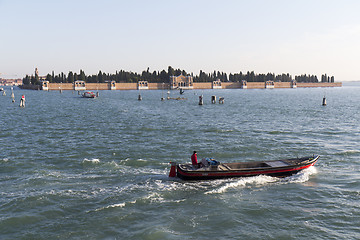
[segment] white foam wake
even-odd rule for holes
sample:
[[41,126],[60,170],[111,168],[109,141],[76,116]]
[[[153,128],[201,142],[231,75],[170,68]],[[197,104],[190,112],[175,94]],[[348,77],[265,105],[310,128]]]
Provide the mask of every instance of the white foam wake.
[[265,185],[271,183],[287,184],[288,183],[303,183],[308,181],[311,175],[315,174],[317,173],[317,169],[313,166],[303,170],[296,174],[285,178],[279,178],[268,176],[262,175],[253,177],[241,178],[236,181],[229,182],[225,184],[225,185],[210,191],[205,192],[205,194],[217,194],[226,192],[231,189],[234,189],[255,186],[260,186]]
[[92,158],[94,159],[88,159],[86,158],[81,162],[85,164],[88,163],[92,164],[96,164],[100,163],[100,159]]
[[114,204],[104,207],[99,208],[94,211],[100,211],[106,209],[113,208],[122,207],[120,208],[125,207],[126,203],[121,203],[117,204]]
[[112,208],[122,208],[129,204],[135,204],[136,202],[136,200],[132,201],[124,202],[121,203],[113,204],[103,207],[96,209],[95,210],[95,211],[99,211]]
[[307,182],[309,180],[310,176],[317,173],[317,168],[316,170],[315,166],[312,166],[308,168],[303,170],[296,174],[283,179],[282,182],[299,183]]
[[223,193],[229,190],[230,189],[235,189],[240,187],[244,187],[254,185],[258,186],[261,185],[265,185],[265,184],[277,181],[277,178],[272,177],[268,176],[261,175],[259,176],[249,177],[245,178],[241,178],[236,181],[227,183],[223,186],[219,188],[206,192],[204,193],[207,194],[214,194]]

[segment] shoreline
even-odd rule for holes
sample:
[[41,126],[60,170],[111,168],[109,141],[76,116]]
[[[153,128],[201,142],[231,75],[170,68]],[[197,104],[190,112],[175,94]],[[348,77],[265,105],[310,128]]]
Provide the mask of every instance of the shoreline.
[[[73,83],[47,83],[47,86],[31,85],[24,85],[18,86],[23,89],[40,90],[50,91],[57,90],[74,90],[78,91],[89,90],[151,90],[170,90],[170,83],[147,83],[146,87],[141,86],[137,83],[116,83],[113,82],[109,83],[86,83],[86,85],[80,89],[77,89]],[[242,86],[241,82],[222,82],[220,86],[213,86],[213,82],[194,82],[192,88],[184,88],[185,90],[194,89],[263,89],[267,88],[264,82],[247,82],[246,88]],[[326,82],[312,83],[307,83],[299,82],[296,84],[296,88],[306,88],[329,87],[342,87],[342,82],[336,82],[330,83]],[[294,88],[290,82],[274,82],[273,88]]]

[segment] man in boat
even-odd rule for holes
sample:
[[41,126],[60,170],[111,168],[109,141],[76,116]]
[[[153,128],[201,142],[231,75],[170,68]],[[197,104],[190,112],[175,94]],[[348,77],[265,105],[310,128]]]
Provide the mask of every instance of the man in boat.
[[197,152],[195,151],[193,151],[193,153],[191,157],[192,165],[195,167],[199,168],[200,166],[200,165],[197,160]]

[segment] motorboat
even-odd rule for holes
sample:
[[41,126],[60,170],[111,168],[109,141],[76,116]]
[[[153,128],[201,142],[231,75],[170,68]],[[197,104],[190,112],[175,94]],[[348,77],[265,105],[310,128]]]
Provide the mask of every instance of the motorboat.
[[82,96],[82,97],[87,98],[96,98],[96,94],[95,93],[90,91],[87,91],[83,93]]
[[170,162],[171,166],[169,177],[178,177],[185,180],[196,180],[213,179],[239,177],[247,177],[261,175],[266,175],[276,177],[284,177],[289,176],[314,165],[320,157],[319,155],[315,155],[306,157],[264,161],[251,161],[245,162],[223,163],[215,161],[212,164],[211,160],[208,165],[204,164],[198,164],[201,166],[195,166],[190,163],[184,164],[178,164],[175,162]]

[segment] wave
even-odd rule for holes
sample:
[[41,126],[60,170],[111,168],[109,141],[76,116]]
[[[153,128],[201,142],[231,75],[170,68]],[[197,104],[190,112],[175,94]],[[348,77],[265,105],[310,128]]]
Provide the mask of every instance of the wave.
[[100,159],[95,158],[91,159],[89,159],[85,158],[82,162],[84,164],[99,164],[100,163]]
[[[140,201],[141,201],[145,204],[149,203],[147,202],[154,203],[178,203],[186,201],[187,200],[183,198],[181,199],[170,199],[166,198],[166,192],[161,192],[157,193],[153,192],[148,195],[141,198]],[[169,190],[168,188],[167,190]]]
[[311,175],[315,174],[318,172],[315,166],[312,166],[308,168],[301,171],[296,174],[285,178],[280,181],[282,183],[303,183],[308,181]]
[[204,129],[204,132],[213,133],[224,133],[239,132],[239,130],[235,129],[228,129],[213,127],[208,128]]
[[112,208],[116,208],[120,207],[121,208],[125,207],[126,203],[124,202],[122,203],[114,204],[106,206],[107,207],[102,207],[94,210],[96,211],[100,211],[106,209]]
[[335,155],[340,155],[345,156],[352,155],[356,155],[360,154],[360,151],[358,150],[346,150],[339,152],[335,153]]
[[111,168],[115,168],[115,169],[120,167],[119,164],[114,161],[110,161],[112,162],[108,162],[104,164],[106,166]]
[[137,159],[138,162],[148,162],[148,160],[143,159],[139,158],[141,159]]
[[252,177],[242,178],[234,182],[226,183],[225,186],[220,187],[220,188],[205,192],[205,194],[216,194],[223,193],[229,190],[230,189],[232,189],[240,187],[244,187],[254,185],[258,186],[260,185],[264,185],[268,183],[276,182],[277,180],[278,179],[270,176],[260,175],[261,176],[256,176]]
[[205,194],[218,194],[226,192],[230,189],[234,189],[247,187],[267,185],[267,184],[276,183],[282,184],[295,183],[301,183],[306,182],[309,180],[310,176],[317,173],[317,169],[313,166],[307,169],[303,170],[296,174],[285,178],[280,178],[262,175],[258,176],[243,178],[240,179],[234,182],[229,182],[225,184],[225,185],[213,190],[205,192]]
[[273,131],[266,132],[269,133],[267,134],[274,135],[288,134],[292,135],[295,133],[293,132],[285,131],[281,131],[275,130]]
[[[164,193],[159,193],[153,192],[143,197],[139,197],[138,199],[131,201],[124,202],[112,204],[107,206],[98,208],[94,210],[95,212],[113,208],[123,208],[129,205],[139,204],[142,205],[150,203],[177,203],[185,201],[187,199],[166,199],[162,196],[163,194]],[[87,211],[90,212],[92,211]]]

